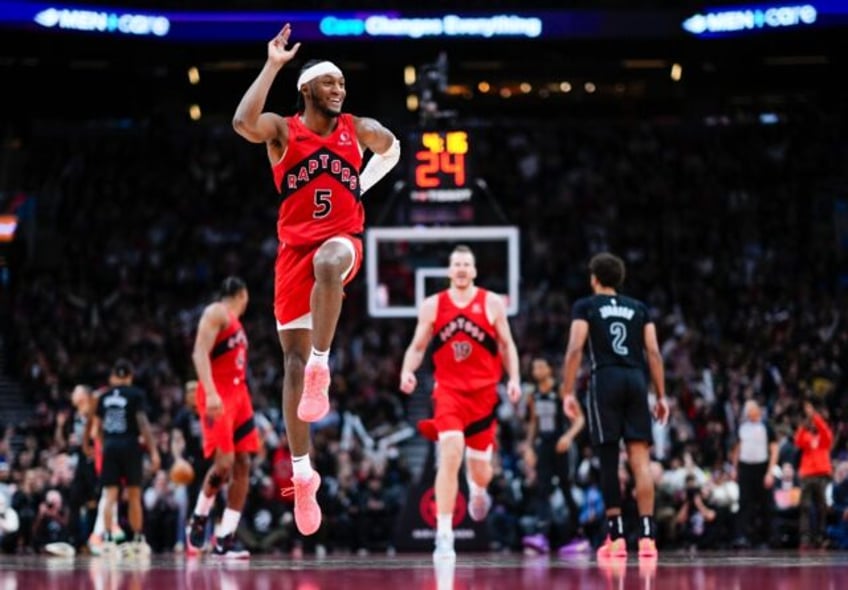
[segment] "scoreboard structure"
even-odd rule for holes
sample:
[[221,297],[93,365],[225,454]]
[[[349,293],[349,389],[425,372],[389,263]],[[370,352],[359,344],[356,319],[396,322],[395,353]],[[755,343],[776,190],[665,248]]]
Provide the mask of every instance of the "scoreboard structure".
[[475,222],[473,199],[475,191],[473,161],[473,147],[470,133],[463,129],[442,130],[416,130],[409,135],[406,153],[411,154],[409,158],[408,182],[409,192],[408,212],[409,222],[413,224],[466,224]]
[[519,308],[520,264],[520,238],[518,228],[510,226],[466,227],[373,227],[366,230],[365,264],[368,298],[368,311],[371,316],[385,318],[416,317],[418,308],[427,296],[446,286],[448,255],[456,244],[466,244],[472,248],[480,271],[477,283],[504,296],[508,315],[515,315]]
[[369,314],[373,317],[390,318],[416,317],[418,308],[426,297],[447,286],[448,257],[455,245],[468,245],[474,253],[479,275],[478,284],[504,297],[508,315],[516,315],[519,306],[520,266],[520,232],[516,226],[492,224],[492,219],[504,220],[484,181],[475,175],[474,158],[474,135],[466,127],[455,126],[438,129],[422,127],[406,134],[405,158],[408,164],[405,183],[397,183],[395,196],[403,200],[403,211],[394,217],[396,225],[386,226],[371,225],[366,229],[365,262]]

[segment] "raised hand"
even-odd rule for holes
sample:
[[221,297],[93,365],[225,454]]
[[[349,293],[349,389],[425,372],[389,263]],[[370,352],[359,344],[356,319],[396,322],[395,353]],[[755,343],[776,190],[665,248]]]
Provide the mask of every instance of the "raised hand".
[[288,44],[291,33],[291,25],[287,22],[278,34],[268,44],[268,61],[276,65],[282,66],[293,58],[297,52],[301,44],[298,42],[288,49],[286,47]]

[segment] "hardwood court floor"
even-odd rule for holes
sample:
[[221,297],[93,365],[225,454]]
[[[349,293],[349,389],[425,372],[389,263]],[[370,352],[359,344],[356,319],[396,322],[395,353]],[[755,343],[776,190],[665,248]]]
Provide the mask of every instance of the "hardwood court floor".
[[848,552],[799,553],[795,552],[726,552],[691,555],[678,553],[662,554],[656,564],[646,566],[635,559],[600,565],[593,559],[578,560],[494,554],[460,554],[455,563],[434,564],[430,555],[411,554],[291,559],[287,557],[258,556],[244,562],[221,562],[210,558],[188,559],[176,555],[155,556],[144,562],[88,557],[66,558],[34,556],[0,556],[0,590],[90,589],[95,590],[380,590],[506,590],[535,589],[545,590],[588,589],[619,590],[630,589],[721,590],[837,590],[848,588]]

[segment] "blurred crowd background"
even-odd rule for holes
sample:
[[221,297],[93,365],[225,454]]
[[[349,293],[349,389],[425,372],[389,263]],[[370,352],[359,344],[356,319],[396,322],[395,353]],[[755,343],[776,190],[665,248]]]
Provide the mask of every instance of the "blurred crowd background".
[[[691,549],[754,547],[848,548],[848,132],[843,101],[816,90],[777,103],[775,121],[757,116],[757,105],[691,112],[677,104],[672,115],[641,115],[638,101],[577,115],[565,105],[511,109],[501,117],[471,100],[457,116],[470,129],[477,154],[476,174],[487,182],[507,221],[521,229],[521,310],[511,319],[528,394],[532,391],[531,360],[547,358],[558,374],[570,321],[571,302],[588,293],[587,259],[603,249],[619,253],[629,265],[625,292],[647,301],[659,332],[673,411],[667,427],[654,429],[660,547]],[[314,538],[300,539],[292,523],[291,505],[278,491],[288,485],[292,470],[279,404],[283,368],[271,308],[277,201],[263,148],[249,145],[230,130],[226,113],[196,121],[154,110],[119,117],[41,113],[25,123],[4,114],[0,212],[18,215],[18,231],[12,244],[4,244],[2,282],[2,399],[7,401],[0,416],[0,546],[4,552],[39,552],[47,543],[63,540],[84,548],[89,539],[97,497],[96,483],[82,480],[75,467],[87,459],[80,450],[80,411],[70,395],[76,385],[103,386],[117,356],[130,358],[136,367],[136,383],[146,391],[149,414],[163,459],[162,471],[146,474],[144,500],[148,540],[156,551],[180,550],[187,507],[193,504],[197,486],[177,487],[166,474],[176,457],[189,457],[198,472],[203,472],[193,396],[185,388],[194,375],[190,355],[201,309],[215,297],[215,288],[227,274],[242,276],[250,289],[251,303],[244,321],[249,340],[249,380],[264,448],[253,461],[250,492],[238,535],[254,552],[357,552],[394,551],[396,521],[419,470],[407,448],[421,443],[415,436],[385,445],[368,444],[415,425],[409,402],[397,389],[400,359],[411,336],[413,320],[369,318],[363,276],[349,286],[332,352],[332,413],[314,427],[314,461],[326,484],[321,488],[324,526]],[[544,532],[555,546],[580,538],[597,543],[602,506],[596,486],[596,467],[585,435],[569,452],[572,486],[542,495],[533,460],[528,460],[526,405],[502,404],[490,526],[492,550],[522,551],[523,538]],[[739,480],[738,435],[748,416],[770,426],[780,455],[769,486],[763,485],[765,506],[753,511],[744,499],[748,483]],[[808,401],[831,435],[826,472],[805,473],[796,434],[812,425]],[[392,182],[405,179],[405,163],[365,200],[370,219],[390,219]],[[419,125],[402,110],[362,112],[370,89],[349,90],[358,94],[359,113],[375,116],[400,135]],[[482,269],[478,284],[502,285],[498,269]],[[632,477],[621,467],[621,485],[627,492]],[[240,96],[254,72],[231,92]]]

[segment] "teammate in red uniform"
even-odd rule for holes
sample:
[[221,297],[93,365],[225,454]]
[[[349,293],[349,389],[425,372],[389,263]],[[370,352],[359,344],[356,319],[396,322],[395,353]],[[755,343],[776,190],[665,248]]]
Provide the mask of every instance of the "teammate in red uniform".
[[[288,23],[268,45],[268,58],[263,68],[238,105],[233,122],[236,131],[251,142],[266,144],[276,187],[282,196],[277,227],[279,244],[275,270],[275,315],[284,357],[283,405],[287,434],[293,456],[295,520],[301,534],[313,534],[320,526],[322,514],[315,498],[321,480],[309,462],[309,422],[319,421],[329,410],[328,390],[330,382],[328,355],[340,313],[344,285],[353,278],[361,265],[364,210],[360,197],[396,164],[400,155],[399,143],[393,134],[373,119],[356,117],[340,112],[346,95],[344,75],[331,61],[307,62],[298,76],[299,113],[288,118],[263,110],[272,83],[280,69],[294,57],[301,44],[286,48],[292,30]],[[365,148],[375,153],[360,173]]]
[[428,297],[420,307],[415,333],[404,357],[400,378],[400,389],[406,394],[412,393],[418,384],[414,372],[421,364],[428,346],[432,339],[435,388],[433,392],[434,416],[432,423],[438,433],[439,451],[435,488],[437,511],[437,529],[434,558],[454,559],[452,520],[458,487],[458,475],[465,450],[469,491],[469,515],[476,521],[484,520],[491,503],[486,487],[492,479],[491,459],[495,437],[495,410],[498,400],[496,388],[506,366],[508,374],[508,396],[514,404],[521,396],[518,354],[511,333],[503,300],[500,296],[475,286],[476,270],[474,255],[467,246],[457,246],[451,254],[448,274],[450,281],[449,289]]
[[246,373],[248,341],[240,320],[248,304],[249,296],[245,283],[237,277],[229,277],[222,282],[220,301],[207,305],[200,320],[192,357],[199,383],[196,396],[203,438],[203,452],[207,458],[214,455],[214,463],[208,471],[188,526],[187,543],[190,555],[199,552],[205,545],[206,527],[209,513],[220,487],[228,481],[227,504],[216,537],[213,554],[229,558],[248,558],[250,553],[236,546],[235,534],[245,501],[249,482],[250,454],[259,451],[259,442],[250,395],[246,381]]

